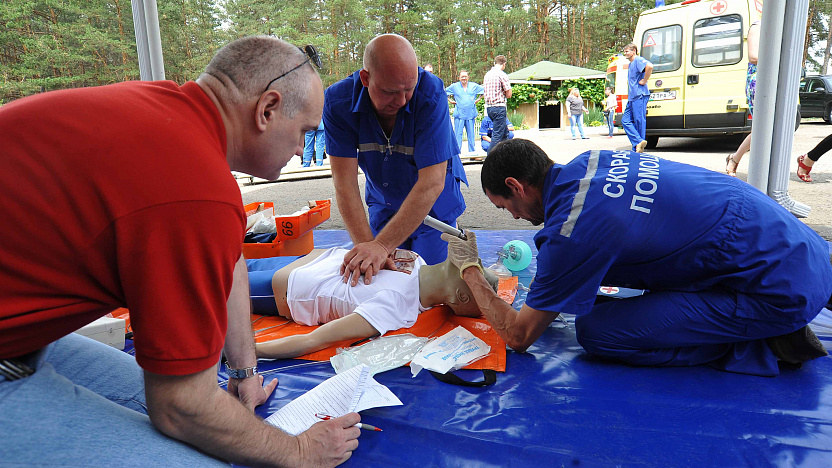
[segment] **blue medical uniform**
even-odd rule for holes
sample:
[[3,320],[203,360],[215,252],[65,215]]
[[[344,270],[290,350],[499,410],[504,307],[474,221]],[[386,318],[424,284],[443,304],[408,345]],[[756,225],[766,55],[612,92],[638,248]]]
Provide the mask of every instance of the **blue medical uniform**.
[[305,135],[305,141],[302,159],[302,167],[310,167],[312,158],[314,151],[317,166],[322,166],[324,157],[325,147],[324,126],[321,120],[317,129],[308,131]]
[[[485,136],[491,137],[493,132],[493,123],[491,119],[486,115],[482,120],[480,124],[480,131],[479,131],[482,149],[487,152],[490,147],[491,143],[490,141],[483,140],[482,137]],[[507,127],[508,133],[505,139],[509,140],[514,138],[514,129],[513,124],[509,121],[507,121]]]
[[[365,200],[368,206],[369,224],[375,236],[397,212],[417,181],[419,169],[447,161],[447,169],[444,189],[429,212],[431,216],[453,226],[466,207],[460,188],[460,182],[468,183],[459,155],[459,149],[452,135],[447,97],[442,80],[420,68],[418,82],[411,99],[398,113],[390,138],[386,136],[377,119],[367,90],[360,81],[359,71],[326,89],[323,118],[326,129],[326,146],[328,154],[334,157],[358,158],[358,164],[366,176]],[[447,243],[440,239],[440,232],[422,224],[401,247],[418,252],[428,264],[440,263],[447,257]]]
[[454,114],[454,127],[457,145],[462,148],[463,127],[467,132],[469,152],[475,152],[475,145],[474,143],[477,138],[474,134],[475,120],[478,114],[475,103],[477,96],[484,93],[484,88],[479,84],[469,81],[466,89],[462,87],[461,82],[457,82],[446,88],[445,90],[448,95],[451,95],[456,103]]
[[622,127],[629,139],[634,150],[637,144],[646,139],[646,107],[649,100],[650,94],[648,86],[639,84],[639,81],[644,78],[646,67],[650,62],[640,56],[636,56],[633,61],[629,63],[628,70],[628,101],[622,119]]
[[[594,151],[582,154],[566,165],[551,167],[544,181],[545,225],[534,238],[538,249],[537,274],[525,303],[535,309],[575,314],[578,341],[588,352],[638,365],[667,366],[709,365],[733,372],[771,376],[778,374],[777,360],[763,339],[800,329],[818,314],[832,294],[832,271],[828,243],[766,195],[741,180],[712,171],[633,152]],[[595,304],[597,290],[602,284],[648,290],[641,296]]]

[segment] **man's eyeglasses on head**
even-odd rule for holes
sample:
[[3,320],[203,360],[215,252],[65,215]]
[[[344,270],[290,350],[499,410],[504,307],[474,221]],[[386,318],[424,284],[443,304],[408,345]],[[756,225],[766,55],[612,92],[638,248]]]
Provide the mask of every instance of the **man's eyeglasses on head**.
[[298,69],[304,65],[308,62],[310,62],[315,65],[318,69],[322,69],[322,62],[317,50],[313,45],[307,45],[303,48],[298,48],[306,54],[307,58],[302,62],[298,65],[275,78],[270,81],[265,88],[264,92],[268,90],[272,83],[281,78]]

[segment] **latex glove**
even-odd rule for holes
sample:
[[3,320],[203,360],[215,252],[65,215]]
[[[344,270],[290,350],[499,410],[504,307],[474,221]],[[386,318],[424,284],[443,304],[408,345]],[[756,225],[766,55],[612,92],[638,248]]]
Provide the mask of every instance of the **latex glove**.
[[441,234],[441,239],[448,242],[448,259],[459,269],[461,278],[465,269],[469,267],[477,267],[483,274],[483,269],[480,263],[475,234],[469,230],[463,230],[468,240],[463,240],[455,236],[445,233]]

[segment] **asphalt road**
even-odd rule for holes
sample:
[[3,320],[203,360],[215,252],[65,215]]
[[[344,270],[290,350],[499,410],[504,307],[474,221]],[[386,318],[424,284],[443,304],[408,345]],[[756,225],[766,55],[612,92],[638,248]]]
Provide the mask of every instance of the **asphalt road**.
[[[817,119],[804,119],[794,137],[789,184],[789,193],[792,198],[811,207],[810,215],[802,220],[827,240],[832,241],[832,154],[819,159],[812,172],[814,183],[804,183],[798,179],[795,172],[797,168],[796,157],[810,150],[823,138],[832,132],[832,126]],[[307,200],[336,198],[328,170],[305,173],[287,174],[275,183],[261,183],[241,187],[244,203],[261,202],[274,202],[279,214],[289,214],[304,206]],[[656,149],[647,151],[665,159],[688,163],[720,172],[724,172],[726,155],[734,151],[741,141],[741,136],[700,138],[661,138]],[[461,188],[468,208],[458,221],[465,228],[497,230],[534,229],[527,221],[514,219],[505,211],[496,209],[483,194],[480,182],[481,163],[465,164],[466,173],[470,186]],[[588,140],[573,140],[566,132],[559,130],[532,130],[516,132],[518,137],[530,139],[540,145],[556,163],[565,163],[582,152],[593,149],[629,149],[628,139],[621,132],[611,139],[600,135],[601,128],[587,128]],[[345,229],[343,221],[335,205],[329,220],[322,224],[318,229]],[[749,154],[739,165],[738,177],[747,180]],[[283,172],[293,172],[300,168],[299,158],[294,158]],[[359,176],[363,194],[364,178]]]

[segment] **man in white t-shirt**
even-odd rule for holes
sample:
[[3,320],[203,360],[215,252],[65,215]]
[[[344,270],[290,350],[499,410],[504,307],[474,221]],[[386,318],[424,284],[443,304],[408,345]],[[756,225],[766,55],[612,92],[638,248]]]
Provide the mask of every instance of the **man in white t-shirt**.
[[[307,334],[291,336],[257,344],[256,353],[258,358],[280,359],[294,357],[316,351],[342,340],[358,340],[412,326],[421,312],[440,304],[448,305],[456,315],[478,317],[481,313],[468,286],[462,279],[458,269],[448,260],[436,265],[426,265],[423,259],[413,252],[405,250],[397,250],[394,255],[398,270],[381,270],[370,285],[360,281],[355,287],[345,282],[339,271],[346,249],[333,248],[325,250],[317,249],[275,272],[271,277],[271,285],[278,314],[306,325],[324,325]],[[496,292],[498,278],[487,268],[484,273]],[[252,280],[252,289],[262,287]]]

